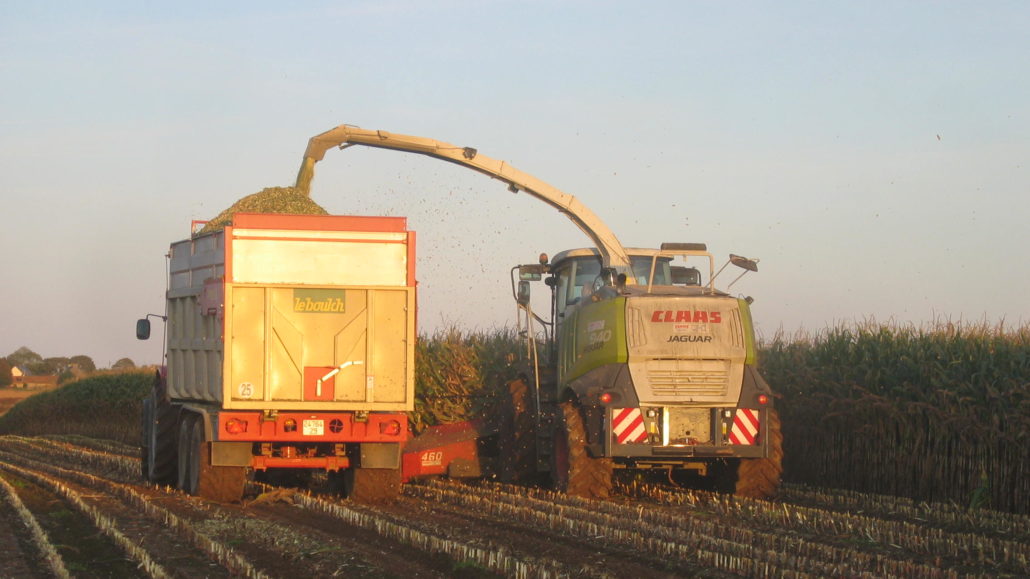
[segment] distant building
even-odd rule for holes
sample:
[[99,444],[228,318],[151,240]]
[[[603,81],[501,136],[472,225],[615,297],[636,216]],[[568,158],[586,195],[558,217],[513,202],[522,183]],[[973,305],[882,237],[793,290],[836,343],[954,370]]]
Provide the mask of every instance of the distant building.
[[32,375],[25,369],[17,366],[12,368],[12,387],[21,388],[52,388],[57,386],[58,382],[58,376],[54,375]]

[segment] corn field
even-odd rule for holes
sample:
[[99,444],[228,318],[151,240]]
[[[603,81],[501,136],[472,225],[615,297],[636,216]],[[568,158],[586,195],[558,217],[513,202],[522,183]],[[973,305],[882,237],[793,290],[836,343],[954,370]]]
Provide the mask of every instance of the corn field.
[[908,497],[922,501],[952,502],[971,507],[986,507],[1024,514],[1030,512],[1030,326],[940,324],[930,328],[868,324],[834,327],[818,335],[776,336],[761,352],[761,370],[781,398],[777,401],[783,424],[786,479],[797,482]]
[[[764,345],[760,353],[761,370],[776,392],[785,436],[785,480],[816,486],[841,488],[1023,513],[1030,508],[1030,327],[942,324],[929,329],[869,323],[828,329],[818,334],[778,335]],[[416,361],[416,410],[412,415],[412,428],[417,432],[430,425],[493,416],[499,387],[513,376],[510,360],[520,347],[514,329],[472,332],[452,328],[419,338]],[[84,435],[135,444],[139,436],[139,402],[151,384],[152,374],[139,372],[89,378],[25,400],[0,420],[0,433]],[[111,420],[95,421],[97,415],[111,416]]]
[[[762,347],[759,358],[762,373],[777,393],[784,434],[786,480],[817,486],[842,488],[1021,513],[1030,511],[1030,326],[940,324],[930,329],[868,323],[829,329],[819,334],[778,335]],[[510,330],[469,334],[453,329],[421,338],[417,353],[417,399],[414,426],[421,430],[424,426],[491,415],[498,386],[511,377],[509,360],[519,348],[517,336]]]
[[509,361],[514,357],[520,343],[514,330],[504,329],[487,332],[465,332],[453,327],[428,336],[420,336],[416,348],[416,402],[412,425],[416,432],[433,425],[469,420],[494,415],[501,389],[515,374]]
[[[598,501],[490,481],[414,481],[393,504],[366,504],[334,495],[316,475],[304,491],[249,482],[242,505],[214,503],[142,481],[138,448],[138,403],[152,379],[149,373],[114,375],[76,383],[22,404],[0,420],[0,429],[19,434],[0,435],[0,547],[22,544],[22,567],[44,560],[53,576],[76,576],[75,570],[113,560],[125,562],[110,576],[408,576],[529,577],[662,576],[763,577],[890,576],[942,578],[1030,575],[1030,520],[1016,501],[1025,499],[1026,437],[1026,331],[983,327],[924,330],[870,326],[832,329],[818,336],[777,337],[762,353],[763,371],[778,392],[788,460],[788,482],[774,501],[645,484],[643,478],[618,477],[614,500]],[[446,331],[420,338],[414,427],[490,416],[499,398],[496,393],[513,372],[510,356],[519,348],[516,333]],[[108,544],[106,548],[66,550],[59,532],[74,520],[81,533]],[[104,407],[121,409],[104,421],[92,420]]]

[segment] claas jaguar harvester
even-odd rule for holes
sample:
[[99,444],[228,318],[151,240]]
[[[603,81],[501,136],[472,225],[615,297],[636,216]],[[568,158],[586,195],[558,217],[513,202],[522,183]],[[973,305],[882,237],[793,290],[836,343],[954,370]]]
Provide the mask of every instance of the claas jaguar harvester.
[[[720,268],[702,243],[665,243],[656,249],[627,249],[593,212],[576,198],[504,162],[484,156],[475,149],[424,138],[342,125],[310,139],[297,180],[297,188],[307,192],[316,164],[329,148],[358,145],[422,154],[470,168],[506,183],[512,193],[524,192],[559,210],[585,233],[595,247],[565,251],[513,269],[512,287],[526,341],[522,378],[509,382],[501,415],[489,424],[442,425],[409,443],[404,459],[406,477],[440,473],[477,475],[489,472],[469,438],[498,436],[494,474],[513,482],[537,482],[547,478],[557,489],[587,497],[607,497],[616,469],[663,476],[675,483],[697,485],[753,497],[773,496],[779,486],[781,451],[780,427],[771,389],[756,370],[755,342],[750,310],[751,298],[731,295],[728,290],[743,274],[757,270],[757,261],[734,255]],[[532,283],[545,282],[548,320],[533,311]],[[729,265],[744,270],[721,289],[716,285],[733,276],[725,271]]]
[[[249,472],[280,474],[306,469],[326,472],[329,483],[355,498],[377,500],[396,495],[400,487],[401,449],[408,437],[407,413],[414,409],[415,239],[404,218],[258,214],[237,213],[224,229],[172,243],[168,256],[164,367],[143,406],[142,472],[146,479],[216,500],[239,501]],[[146,317],[137,323],[137,337],[148,338],[151,327]]]

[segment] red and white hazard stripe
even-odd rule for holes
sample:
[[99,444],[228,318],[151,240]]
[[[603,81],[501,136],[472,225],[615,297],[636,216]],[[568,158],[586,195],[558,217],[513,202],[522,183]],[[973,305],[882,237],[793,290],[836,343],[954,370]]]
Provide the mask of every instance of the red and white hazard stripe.
[[741,445],[754,445],[759,429],[759,417],[758,410],[746,409],[737,409],[729,438],[730,444]]
[[646,442],[647,438],[647,433],[645,428],[641,411],[639,408],[617,408],[613,409],[612,422],[612,429],[619,444],[636,443]]

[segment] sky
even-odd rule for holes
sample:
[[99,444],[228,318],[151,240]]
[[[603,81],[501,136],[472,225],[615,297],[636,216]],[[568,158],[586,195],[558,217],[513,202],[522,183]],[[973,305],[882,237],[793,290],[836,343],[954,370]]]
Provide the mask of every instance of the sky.
[[[720,262],[732,253],[760,259],[759,271],[736,283],[733,291],[754,297],[753,314],[760,339],[866,321],[920,325],[943,321],[1019,325],[1030,321],[1030,270],[1025,265],[1030,239],[1030,5],[1024,2],[612,1],[391,0],[318,2],[45,2],[5,0],[0,9],[0,357],[25,346],[46,357],[89,355],[100,368],[127,356],[139,364],[160,363],[161,340],[136,341],[135,319],[164,310],[165,256],[170,242],[188,237],[191,219],[210,219],[240,198],[270,186],[292,185],[308,138],[340,124],[421,136],[479,149],[576,196],[607,223],[626,247],[654,247],[663,242],[705,242]],[[515,323],[509,269],[590,241],[556,210],[472,171],[422,156],[359,148],[329,152],[317,168],[311,197],[333,214],[405,216],[418,235],[419,325],[424,334],[451,327],[488,331]]]

